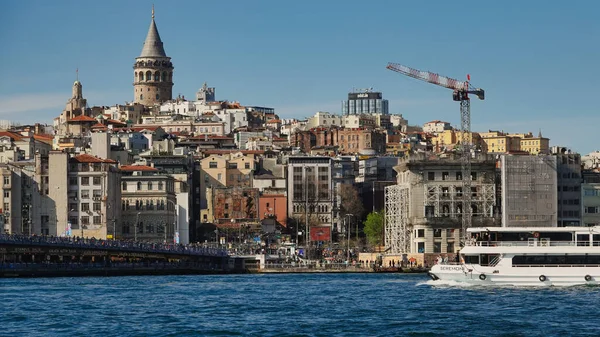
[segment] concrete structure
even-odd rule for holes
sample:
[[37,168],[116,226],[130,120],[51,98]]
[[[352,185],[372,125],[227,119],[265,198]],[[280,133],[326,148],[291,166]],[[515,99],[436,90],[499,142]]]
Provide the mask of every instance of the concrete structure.
[[147,106],[151,106],[172,99],[173,75],[173,65],[170,58],[166,54],[154,20],[154,8],[152,11],[152,19],[146,39],[140,56],[136,58],[134,66],[134,102]]
[[117,237],[130,240],[135,239],[150,242],[173,242],[177,225],[176,217],[177,213],[177,203],[175,191],[175,181],[173,177],[159,173],[157,169],[143,165],[121,166],[123,174],[120,190],[122,194],[121,208],[122,212],[122,231]]
[[[400,160],[399,165],[395,167],[397,173],[397,185],[385,187],[385,245],[391,254],[418,253],[453,253],[460,249],[461,231],[461,217],[463,213],[463,192],[461,162],[459,156],[444,158],[414,154],[409,158]],[[494,158],[481,155],[472,159],[471,205],[473,218],[472,226],[489,226],[498,225],[496,193],[495,192],[495,170],[496,162]]]
[[556,157],[552,156],[502,155],[500,161],[502,201],[502,227],[530,227],[543,226],[548,227],[557,226],[557,164]]

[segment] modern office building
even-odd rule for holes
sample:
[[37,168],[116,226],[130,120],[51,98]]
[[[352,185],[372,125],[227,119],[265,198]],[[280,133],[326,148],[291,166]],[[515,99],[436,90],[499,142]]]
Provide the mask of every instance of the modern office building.
[[342,112],[344,115],[365,114],[389,114],[388,107],[388,100],[382,98],[382,92],[372,92],[371,89],[366,89],[361,91],[356,91],[348,94],[348,99],[342,102]]

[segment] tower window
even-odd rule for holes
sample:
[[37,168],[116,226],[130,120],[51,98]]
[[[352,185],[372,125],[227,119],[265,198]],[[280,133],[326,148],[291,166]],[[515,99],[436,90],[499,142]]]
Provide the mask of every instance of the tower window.
[[147,71],[146,74],[146,81],[150,81],[152,78],[152,73],[151,71]]

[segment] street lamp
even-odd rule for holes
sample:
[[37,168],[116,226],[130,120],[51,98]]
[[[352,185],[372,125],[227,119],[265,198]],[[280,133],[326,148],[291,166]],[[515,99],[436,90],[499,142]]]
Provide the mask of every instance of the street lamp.
[[[350,245],[350,221],[348,221],[347,224],[346,228],[347,232],[347,260],[349,263],[350,257],[350,249],[349,251]],[[352,214],[346,214],[344,218],[345,221],[347,219],[345,218],[351,216],[354,217],[354,215]]]
[[139,225],[139,217],[141,213],[142,212],[137,212],[136,218],[136,222],[134,228],[134,241],[137,241],[137,229]]

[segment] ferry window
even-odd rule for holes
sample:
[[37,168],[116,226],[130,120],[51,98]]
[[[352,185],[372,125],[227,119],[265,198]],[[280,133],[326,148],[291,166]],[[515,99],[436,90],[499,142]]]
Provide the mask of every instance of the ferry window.
[[425,243],[423,242],[419,242],[418,245],[418,253],[425,253]]
[[479,256],[477,255],[473,256],[469,255],[465,255],[464,258],[465,263],[468,264],[479,264]]
[[577,246],[589,246],[589,234],[577,234]]
[[423,238],[425,236],[424,231],[424,229],[418,229],[417,232],[417,237],[419,238]]

